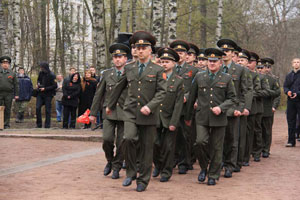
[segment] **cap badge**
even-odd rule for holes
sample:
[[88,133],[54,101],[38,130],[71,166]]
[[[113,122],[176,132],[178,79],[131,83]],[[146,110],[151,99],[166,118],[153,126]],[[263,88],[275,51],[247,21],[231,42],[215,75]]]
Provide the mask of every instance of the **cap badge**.
[[204,54],[200,54],[200,57],[204,57]]
[[178,45],[178,48],[182,48],[182,46],[180,45]]
[[226,44],[222,46],[224,47],[222,48],[228,48],[228,45]]
[[164,53],[163,55],[164,57],[168,57],[168,53]]
[[119,54],[120,52],[120,50],[116,50],[116,53]]
[[143,40],[139,40],[138,43],[141,44],[145,42]]
[[210,57],[215,57],[215,54],[211,54]]

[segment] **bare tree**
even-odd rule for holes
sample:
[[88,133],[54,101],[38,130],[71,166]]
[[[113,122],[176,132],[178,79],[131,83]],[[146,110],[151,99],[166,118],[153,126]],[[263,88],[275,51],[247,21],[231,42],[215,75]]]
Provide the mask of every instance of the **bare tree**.
[[105,61],[106,54],[105,43],[106,40],[105,39],[104,18],[104,7],[103,0],[94,0],[93,3],[93,20],[94,43],[94,47],[96,50],[96,64],[97,70],[100,70],[105,68],[106,59]]
[[222,25],[223,9],[223,0],[218,0],[218,9],[217,20],[216,35],[216,41],[218,41],[221,37],[222,29]]
[[132,27],[132,32],[135,32],[136,30],[137,25],[136,23],[136,19],[137,11],[136,13],[137,9],[136,8],[137,4],[137,0],[132,0],[132,13],[131,17],[132,19],[131,21],[132,25],[131,23]]
[[161,38],[162,26],[163,6],[163,1],[159,0],[153,0],[153,23],[152,32],[154,36],[157,40],[156,46],[161,46]]
[[207,9],[207,0],[200,0],[199,5],[200,3],[200,16],[201,14],[200,23],[200,45],[203,49],[204,48],[206,47],[207,39],[207,27],[206,23]]
[[176,30],[177,28],[177,0],[169,0],[169,5],[168,3],[169,11],[169,19],[168,36],[168,42],[171,42],[177,38]]

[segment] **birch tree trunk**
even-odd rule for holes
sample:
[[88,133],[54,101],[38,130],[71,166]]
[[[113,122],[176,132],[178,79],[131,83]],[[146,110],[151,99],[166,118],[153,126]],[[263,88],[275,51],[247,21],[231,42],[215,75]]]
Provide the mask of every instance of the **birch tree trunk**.
[[21,33],[20,32],[20,4],[19,0],[13,0],[12,4],[13,10],[12,8],[13,14],[13,41],[12,58],[12,66],[13,68],[19,65],[20,54],[19,50]]
[[0,0],[0,55],[8,55],[8,45],[7,40],[8,42],[6,31],[6,19],[4,11],[6,6],[5,4],[4,6],[4,0]]
[[86,32],[87,25],[86,18],[87,14],[86,9],[83,8],[83,17],[82,32],[82,46],[83,60],[84,72],[86,69],[86,46],[85,42]]
[[132,24],[132,32],[135,32],[136,30],[136,17],[137,13],[136,12],[136,8],[137,0],[132,0],[132,17],[131,15],[132,21],[131,19],[132,23],[131,26]]
[[123,0],[117,0],[116,9],[116,17],[115,21],[114,34],[114,40],[116,40],[120,31],[121,23],[122,12],[122,8]]
[[156,45],[159,46],[161,46],[161,31],[162,23],[163,9],[162,11],[163,5],[163,1],[161,0],[153,0],[153,26],[152,31],[153,35],[156,39],[157,41]]
[[191,41],[192,37],[192,29],[191,31],[192,27],[192,0],[189,0],[189,4],[188,19],[188,40]]
[[216,32],[216,41],[218,41],[221,37],[222,29],[222,25],[223,9],[223,0],[219,0],[218,5],[217,23]]
[[105,33],[103,16],[104,12],[104,7],[103,0],[94,0],[93,3],[93,21],[94,43],[94,47],[96,50],[96,67],[98,71],[105,68],[105,62],[106,62],[105,58],[106,54],[105,43]]
[[47,54],[48,56],[47,49],[47,44],[46,27],[46,19],[47,21],[46,14],[46,10],[47,0],[42,0],[41,3],[41,24],[40,28],[41,32],[41,59],[44,61],[48,61]]
[[168,36],[168,42],[170,43],[176,39],[177,37],[176,31],[177,25],[176,26],[177,20],[177,0],[169,0],[169,5],[168,3],[169,11],[169,19]]
[[130,11],[129,13],[130,9],[130,4],[131,0],[127,0],[127,7],[126,11],[127,9],[126,14],[126,32],[129,32],[130,24]]
[[207,10],[206,6],[207,4],[207,0],[200,0],[200,13],[201,17],[200,22],[200,46],[203,48],[205,48],[207,43],[207,27],[206,22]]

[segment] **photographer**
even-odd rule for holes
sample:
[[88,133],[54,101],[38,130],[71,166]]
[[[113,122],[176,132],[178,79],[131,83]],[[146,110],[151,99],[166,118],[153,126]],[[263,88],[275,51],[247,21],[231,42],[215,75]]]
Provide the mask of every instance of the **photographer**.
[[51,118],[51,103],[52,99],[55,94],[55,90],[57,87],[55,80],[56,77],[54,73],[50,71],[48,62],[41,62],[40,65],[40,71],[38,76],[37,85],[37,92],[36,111],[37,119],[36,124],[36,128],[42,128],[42,120],[41,109],[44,104],[46,108],[46,113],[45,128],[50,128]]

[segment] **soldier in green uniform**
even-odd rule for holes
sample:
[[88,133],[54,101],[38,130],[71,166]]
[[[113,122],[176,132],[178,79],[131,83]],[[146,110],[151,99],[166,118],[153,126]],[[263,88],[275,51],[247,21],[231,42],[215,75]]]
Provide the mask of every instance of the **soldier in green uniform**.
[[204,52],[205,50],[206,49],[203,48],[199,49],[199,53],[197,57],[198,60],[198,64],[195,66],[197,67],[199,72],[204,71],[205,71],[207,67],[207,63],[208,61],[206,56]]
[[192,43],[189,43],[190,48],[187,54],[186,61],[187,64],[194,66],[195,62],[196,58],[197,60],[197,56],[199,53],[199,48],[197,47],[198,46]]
[[247,118],[247,124],[246,141],[246,145],[245,152],[243,160],[243,166],[249,166],[250,157],[252,152],[254,132],[255,120],[256,115],[258,111],[257,103],[255,98],[259,93],[261,89],[261,82],[258,73],[254,70],[256,70],[256,65],[257,61],[256,61],[255,54],[250,54],[251,57],[247,66],[251,74],[253,88],[251,96],[252,96],[252,100],[250,112],[249,116]]
[[186,113],[186,109],[185,107],[187,102],[193,79],[198,71],[198,69],[193,66],[187,64],[186,61],[187,52],[189,51],[190,45],[186,41],[180,40],[174,40],[169,46],[174,49],[178,54],[180,58],[176,65],[175,71],[177,75],[183,78],[184,84],[184,106],[181,113],[180,125],[178,128],[177,138],[176,145],[176,151],[175,155],[177,156],[177,161],[174,162],[178,164],[178,174],[187,174],[188,169],[192,169],[191,162],[191,128],[186,126],[184,122],[184,116]]
[[[125,45],[120,43],[117,43],[110,46],[109,50],[112,55],[113,59],[114,67],[108,69],[101,72],[101,80],[97,89],[93,102],[91,109],[90,118],[92,122],[96,122],[97,114],[101,107],[103,108],[103,120],[104,118],[103,127],[103,148],[108,163],[107,164],[104,169],[104,175],[107,176],[111,171],[113,169],[112,179],[119,179],[119,172],[122,166],[123,158],[121,147],[122,142],[124,133],[124,116],[123,112],[124,102],[127,95],[127,89],[123,90],[121,96],[118,100],[116,108],[110,115],[105,115],[105,110],[108,104],[108,100],[110,96],[112,91],[120,78],[124,70],[124,67],[127,61],[127,56],[130,52],[130,48]],[[114,142],[116,139],[116,152],[114,155]],[[115,133],[115,129],[117,129],[117,133]]]
[[166,96],[164,100],[160,105],[159,110],[159,119],[158,124],[157,134],[154,145],[154,155],[153,160],[155,167],[153,173],[153,177],[157,177],[160,173],[161,178],[160,179],[161,182],[167,182],[170,178],[172,174],[173,166],[176,137],[177,133],[176,130],[179,124],[179,121],[183,104],[183,98],[184,94],[183,81],[181,77],[175,74],[173,70],[174,67],[179,58],[178,54],[173,49],[169,48],[163,48],[158,51],[158,57],[160,58],[162,67],[165,69],[167,80],[167,91]]
[[274,63],[273,59],[269,58],[262,58],[261,61],[261,66],[263,67],[262,72],[265,76],[268,81],[270,88],[270,95],[266,97],[263,98],[263,102],[264,110],[262,120],[262,138],[263,140],[262,157],[265,158],[269,157],[271,144],[272,140],[272,129],[274,113],[278,105],[274,105],[274,99],[275,99],[280,96],[281,93],[278,81],[270,72],[271,67]]
[[[195,102],[197,100],[196,118],[197,130],[197,136],[195,145],[196,149],[196,153],[201,169],[198,179],[199,182],[204,182],[208,173],[208,185],[215,185],[220,176],[223,150],[223,146],[225,133],[225,129],[227,125],[227,118],[226,111],[237,104],[237,102],[234,84],[230,75],[222,72],[222,56],[225,55],[221,50],[213,48],[209,48],[205,50],[208,57],[208,70],[197,74],[195,78],[187,105],[187,114],[185,117],[187,125],[191,125],[191,121]],[[209,164],[208,172],[207,169]]]
[[17,77],[15,73],[10,69],[11,59],[10,57],[6,56],[2,56],[0,59],[1,68],[0,69],[0,106],[5,106],[4,115],[4,128],[6,129],[10,128],[10,118],[12,102],[13,98],[18,99],[19,97],[19,86]]
[[217,42],[218,47],[222,48],[226,55],[222,57],[223,63],[223,67],[222,69],[224,73],[228,73],[231,76],[234,83],[236,93],[238,101],[238,105],[231,108],[227,110],[228,123],[226,129],[225,137],[224,142],[224,166],[225,170],[224,177],[227,178],[231,178],[233,170],[237,167],[238,148],[239,136],[239,118],[244,111],[245,105],[245,96],[247,92],[247,79],[246,75],[245,70],[242,66],[238,65],[231,60],[234,55],[234,49],[236,48],[237,44],[233,41],[229,39],[222,39]]
[[[254,96],[256,99],[257,109],[257,113],[255,119],[254,133],[253,144],[253,149],[252,153],[255,162],[259,162],[260,160],[262,150],[263,146],[262,133],[262,125],[261,127],[263,114],[264,111],[263,98],[268,97],[270,94],[270,87],[265,75],[260,72],[258,72],[260,80],[261,88],[261,90]],[[257,64],[259,60],[259,56],[255,52],[250,52],[251,56],[251,60],[256,60]],[[255,66],[258,67],[258,65]]]
[[253,96],[253,89],[252,76],[250,71],[247,67],[251,57],[250,53],[247,50],[243,49],[239,52],[238,57],[237,64],[241,65],[245,69],[247,80],[247,92],[245,95],[245,106],[244,111],[240,117],[239,137],[238,156],[237,161],[237,165],[233,172],[239,172],[243,165],[243,162],[246,149],[247,129],[247,119],[250,113],[251,109],[252,102]]
[[[143,31],[139,31],[134,33],[131,40],[137,49],[138,60],[125,66],[123,74],[113,90],[108,101],[106,112],[109,115],[116,107],[119,98],[126,87],[128,87],[128,90],[124,105],[124,135],[123,146],[125,159],[127,167],[126,172],[126,178],[123,182],[123,186],[129,186],[135,178],[137,180],[137,186],[136,190],[140,192],[144,191],[148,185],[151,177],[151,172],[152,168],[154,139],[156,134],[156,127],[158,119],[158,115],[157,111],[159,106],[165,98],[166,90],[166,75],[162,67],[151,62],[151,46],[155,45],[155,39],[150,33]],[[136,165],[137,156],[140,160],[139,176],[137,178],[137,170]],[[137,145],[139,145],[139,150],[137,153]]]

